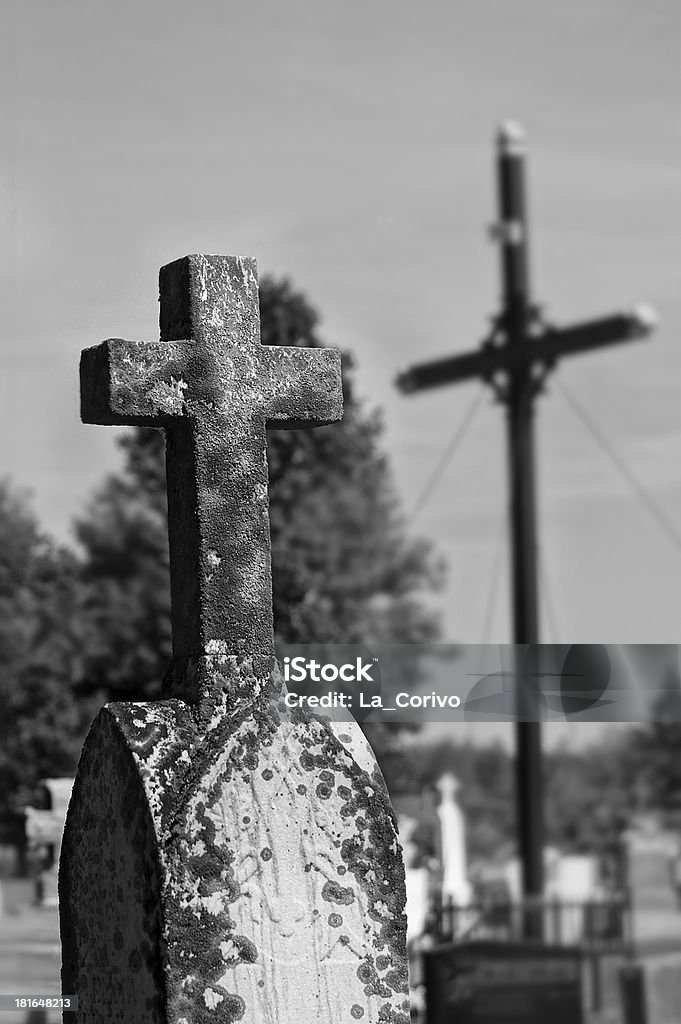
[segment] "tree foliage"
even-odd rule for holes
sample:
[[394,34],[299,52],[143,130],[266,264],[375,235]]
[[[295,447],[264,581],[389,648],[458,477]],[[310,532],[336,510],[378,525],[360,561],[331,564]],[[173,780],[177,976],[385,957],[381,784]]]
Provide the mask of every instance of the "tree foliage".
[[82,652],[86,639],[80,606],[79,567],[72,553],[54,544],[41,532],[24,496],[2,481],[0,485],[0,811],[17,808],[30,799],[40,778],[74,774],[85,728],[91,715],[92,702],[76,702],[70,683],[83,672]]
[[675,828],[681,828],[681,682],[677,668],[670,668],[662,683],[653,711],[653,721],[640,726],[634,732],[628,745],[625,764],[628,777],[630,791],[639,803],[658,810]]
[[622,737],[618,736],[583,750],[557,749],[544,757],[546,832],[548,841],[565,851],[576,853],[598,852],[605,849],[615,841],[626,824],[631,807],[627,776],[624,766],[624,749]]

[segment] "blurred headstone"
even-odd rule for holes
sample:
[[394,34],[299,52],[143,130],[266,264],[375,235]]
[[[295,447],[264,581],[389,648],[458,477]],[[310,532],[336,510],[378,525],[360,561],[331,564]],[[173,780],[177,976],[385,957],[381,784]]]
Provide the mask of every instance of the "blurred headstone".
[[568,947],[556,947],[527,942],[516,944],[508,942],[479,941],[441,945],[425,952],[426,1003],[428,1024],[553,1024],[583,1024],[582,963],[580,950]]
[[451,902],[455,905],[465,907],[471,902],[472,891],[468,876],[465,834],[465,821],[463,813],[456,799],[459,783],[455,776],[450,772],[442,775],[437,784],[441,799],[437,811],[440,823],[442,858],[442,902]]
[[24,807],[26,836],[30,850],[45,848],[48,866],[39,873],[39,902],[41,906],[54,907],[58,905],[58,869],[61,846],[68,806],[74,782],[74,778],[41,779],[41,783],[48,795],[49,809],[38,809],[28,806]]
[[619,975],[622,1010],[622,1018],[623,1024],[647,1024],[648,1018],[646,994],[645,975],[642,964],[634,962],[628,962],[620,968]]
[[674,874],[672,868],[674,858],[678,855],[679,841],[677,834],[664,828],[655,814],[640,814],[633,817],[630,827],[625,834],[627,853],[629,880],[633,901],[638,908],[651,910],[667,908],[676,901]]
[[416,866],[417,847],[412,838],[418,827],[418,821],[414,818],[398,814],[399,833],[405,867],[406,904],[407,920],[407,938],[408,942],[424,933],[430,906],[430,874],[427,866]]
[[48,1024],[48,1016],[47,1011],[43,1008],[30,1009],[25,1019],[25,1024]]

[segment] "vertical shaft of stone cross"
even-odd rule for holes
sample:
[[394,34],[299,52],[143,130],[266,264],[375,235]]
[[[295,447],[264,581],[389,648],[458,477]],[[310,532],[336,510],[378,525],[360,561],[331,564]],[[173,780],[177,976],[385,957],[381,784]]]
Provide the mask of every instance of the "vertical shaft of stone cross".
[[[534,395],[531,364],[519,364],[510,371],[507,410],[511,511],[514,641],[516,645],[539,643],[537,584],[535,463],[533,427]],[[500,129],[498,141],[498,170],[504,321],[507,345],[514,347],[526,344],[531,301],[529,281],[525,187],[525,138],[520,126],[509,122]],[[543,805],[541,729],[539,720],[529,720],[538,709],[526,707],[528,697],[520,669],[522,657],[518,651],[516,668],[517,716],[516,794],[524,897],[539,898],[543,895]],[[527,914],[524,921],[528,937],[541,938],[541,914]]]
[[226,654],[273,655],[273,639],[264,398],[265,387],[257,358],[260,351],[258,289],[254,260],[231,261],[188,256],[160,269],[160,332],[163,343],[190,339],[195,343],[186,361],[184,402],[188,414],[167,427],[166,459],[168,496],[173,655],[177,659]]

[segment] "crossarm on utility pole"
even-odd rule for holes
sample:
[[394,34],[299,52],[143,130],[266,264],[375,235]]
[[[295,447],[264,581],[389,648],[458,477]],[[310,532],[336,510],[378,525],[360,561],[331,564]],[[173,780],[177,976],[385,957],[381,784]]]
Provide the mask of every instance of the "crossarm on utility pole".
[[656,316],[648,306],[638,306],[628,313],[620,313],[577,324],[561,329],[546,328],[539,336],[527,338],[521,346],[497,345],[489,344],[479,350],[414,366],[398,375],[396,385],[401,392],[407,394],[476,377],[484,379],[497,372],[537,364],[551,364],[559,358],[627,341],[637,340],[649,336],[656,324]]

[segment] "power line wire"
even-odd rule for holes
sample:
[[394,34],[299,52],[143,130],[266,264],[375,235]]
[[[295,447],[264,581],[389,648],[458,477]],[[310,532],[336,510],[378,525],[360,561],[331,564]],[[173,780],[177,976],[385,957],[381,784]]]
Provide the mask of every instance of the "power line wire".
[[547,568],[545,564],[543,546],[537,545],[537,562],[539,571],[540,595],[544,609],[546,621],[548,626],[549,642],[555,644],[557,643],[558,631],[556,627],[557,620],[549,586]]
[[424,506],[438,483],[445,469],[458,450],[465,436],[482,401],[485,391],[481,388],[475,395],[464,416],[454,432],[434,469],[431,473],[416,501],[408,518],[408,522],[412,522]]
[[566,401],[583,425],[599,444],[630,485],[633,490],[655,520],[660,528],[677,550],[681,553],[681,534],[668,519],[644,486],[628,465],[622,456],[618,453],[583,407],[574,397],[560,380],[556,378],[555,383]]
[[483,621],[482,640],[482,645],[488,645],[493,613],[496,603],[496,598],[498,591],[498,587],[500,576],[501,560],[501,556],[503,552],[505,531],[505,516],[502,512],[500,519],[498,534],[495,549],[490,586],[486,603],[486,608]]

